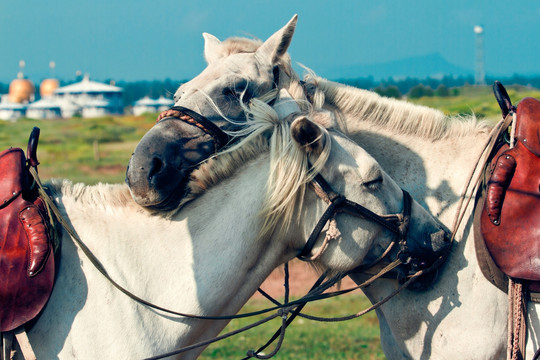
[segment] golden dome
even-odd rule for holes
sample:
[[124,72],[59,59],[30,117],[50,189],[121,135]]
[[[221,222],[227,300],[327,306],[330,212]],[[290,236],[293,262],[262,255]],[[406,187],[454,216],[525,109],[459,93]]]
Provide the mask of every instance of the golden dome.
[[8,100],[13,103],[22,103],[31,101],[35,92],[35,88],[33,83],[30,80],[18,78],[19,79],[15,79],[10,83],[9,90]]
[[55,79],[50,78],[42,81],[40,85],[40,93],[41,97],[52,95],[57,88],[59,87],[59,83],[57,79]]

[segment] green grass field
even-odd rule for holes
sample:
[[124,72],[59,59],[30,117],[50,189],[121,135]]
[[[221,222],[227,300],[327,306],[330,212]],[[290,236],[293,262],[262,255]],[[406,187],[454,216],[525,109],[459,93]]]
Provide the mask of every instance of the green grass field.
[[[12,146],[26,148],[28,137],[33,126],[42,128],[38,152],[40,174],[43,180],[54,178],[67,178],[73,181],[91,184],[102,182],[114,183],[123,182],[127,163],[137,143],[143,135],[155,123],[156,113],[142,116],[119,116],[90,119],[79,118],[43,121],[23,119],[14,123],[0,121],[0,150]],[[282,349],[277,359],[384,359],[379,343],[377,319],[373,313],[364,318],[342,323],[319,323],[298,319],[289,329]],[[481,118],[486,117],[495,122],[500,118],[500,111],[489,87],[460,87],[460,95],[453,97],[429,97],[411,100],[415,103],[438,108],[449,114],[467,114],[474,113]],[[202,359],[239,359],[250,349],[255,349],[266,341],[277,328],[279,321],[274,321],[260,328],[234,337],[209,347],[202,355]],[[367,299],[359,293],[340,298],[335,298],[310,305],[305,312],[324,316],[356,313],[369,305]],[[508,91],[514,103],[526,96],[540,97],[540,90],[521,87],[508,87]],[[268,306],[268,302],[261,300],[251,300],[242,311],[251,311]],[[250,320],[234,320],[224,331],[229,331],[246,325]]]
[[[423,97],[419,99],[410,99],[411,102],[424,105],[431,107],[440,109],[445,113],[449,115],[463,115],[474,114],[479,118],[487,118],[491,120],[496,121],[500,119],[501,115],[500,109],[493,95],[491,86],[465,86],[458,88],[460,95],[445,97]],[[525,97],[531,97],[540,98],[540,90],[521,86],[507,86],[506,89],[513,103],[517,104],[519,100]]]
[[116,183],[123,182],[126,168],[130,157],[136,145],[141,138],[155,122],[156,114],[141,116],[119,116],[90,119],[74,118],[70,119],[42,120],[22,119],[14,123],[0,121],[0,150],[11,146],[26,149],[28,138],[33,127],[37,126],[41,129],[41,133],[38,147],[39,172],[42,179],[46,180],[52,178],[68,178],[75,182],[83,182],[89,184],[100,182]]
[[[299,318],[295,319],[287,330],[285,339],[281,349],[275,359],[340,359],[344,360],[357,359],[385,359],[379,341],[378,322],[375,313],[370,313],[361,318],[342,322],[330,323],[326,322],[322,323]],[[209,346],[202,354],[201,359],[239,359],[245,356],[249,349],[255,350],[266,343],[280,326],[281,320],[275,319],[269,323]],[[308,314],[330,317],[354,314],[370,306],[369,301],[360,293],[355,293],[343,297],[324,300],[307,305],[304,312]],[[241,312],[254,311],[269,307],[271,305],[266,299],[251,299]],[[223,332],[228,332],[245,326],[266,316],[260,316],[250,319],[233,320]],[[266,350],[267,354],[274,349],[274,344]]]

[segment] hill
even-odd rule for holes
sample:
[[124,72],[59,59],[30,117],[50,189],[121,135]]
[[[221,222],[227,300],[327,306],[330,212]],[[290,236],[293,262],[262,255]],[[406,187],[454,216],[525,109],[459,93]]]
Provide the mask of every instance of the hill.
[[322,68],[318,70],[321,76],[332,79],[342,79],[360,77],[371,77],[375,80],[380,80],[390,78],[398,79],[403,78],[425,78],[429,77],[442,79],[444,76],[461,77],[471,76],[474,72],[473,70],[464,68],[451,63],[444,59],[440,53],[433,53],[425,55],[407,58],[374,64],[355,64],[347,66]]

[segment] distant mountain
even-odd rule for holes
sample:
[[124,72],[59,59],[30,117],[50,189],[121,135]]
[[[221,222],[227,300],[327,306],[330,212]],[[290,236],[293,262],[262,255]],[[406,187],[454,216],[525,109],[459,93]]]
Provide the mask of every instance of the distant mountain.
[[464,76],[475,74],[471,69],[467,69],[450,63],[438,53],[434,53],[426,55],[407,58],[374,64],[360,64],[337,67],[331,67],[318,69],[317,73],[325,78],[334,79],[347,78],[368,77],[372,77],[376,80],[391,78],[403,78],[407,77],[420,78],[432,77],[437,78],[445,75]]

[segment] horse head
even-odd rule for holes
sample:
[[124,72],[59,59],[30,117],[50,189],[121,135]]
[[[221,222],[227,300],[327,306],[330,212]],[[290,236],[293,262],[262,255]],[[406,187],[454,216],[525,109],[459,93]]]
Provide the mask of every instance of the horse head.
[[[181,86],[175,93],[175,107],[182,108],[182,116],[170,111],[162,113],[157,123],[142,139],[136,148],[129,163],[126,175],[126,182],[135,201],[142,206],[163,210],[175,208],[180,200],[186,195],[186,186],[191,171],[201,162],[225,145],[215,134],[235,130],[245,122],[245,114],[242,105],[248,103],[250,99],[270,92],[285,75],[280,75],[280,65],[289,61],[286,53],[295,29],[297,17],[295,15],[285,26],[274,34],[263,43],[253,40],[229,39],[222,42],[212,35],[205,33],[205,56],[208,66],[201,74]],[[187,114],[189,121],[168,121],[181,118]],[[217,131],[208,131],[209,126],[214,126]]]
[[[416,271],[428,268],[448,252],[450,245],[450,241],[442,225],[395,183],[395,182],[365,150],[337,130],[327,129],[320,125],[332,120],[324,118],[333,115],[329,112],[302,113],[293,98],[287,95],[287,91],[281,90],[274,108],[277,114],[290,122],[291,135],[297,147],[301,148],[305,153],[314,173],[312,184],[316,194],[336,209],[329,213],[328,209],[318,222],[327,222],[325,230],[319,233],[311,232],[307,238],[313,238],[313,246],[308,249],[304,246],[300,257],[310,259],[315,258],[329,268],[346,271],[356,267],[366,270],[392,258],[400,257],[405,264],[399,267],[397,276],[403,280]],[[414,288],[421,289],[434,279],[433,273],[428,277],[422,277]],[[312,212],[306,211],[301,217],[309,217]],[[348,239],[363,239],[353,242]]]
[[297,22],[296,14],[286,25],[271,36],[263,44],[259,41],[239,38],[230,38],[222,42],[214,36],[207,33],[203,34],[205,40],[204,51],[207,67],[197,76],[190,81],[180,86],[174,96],[175,105],[183,106],[197,112],[219,126],[224,129],[234,129],[236,122],[245,122],[245,113],[240,103],[246,104],[253,98],[268,93],[280,83],[284,81],[287,74],[283,74],[281,69],[285,63],[290,66],[290,60],[287,54],[287,50],[291,42]]

